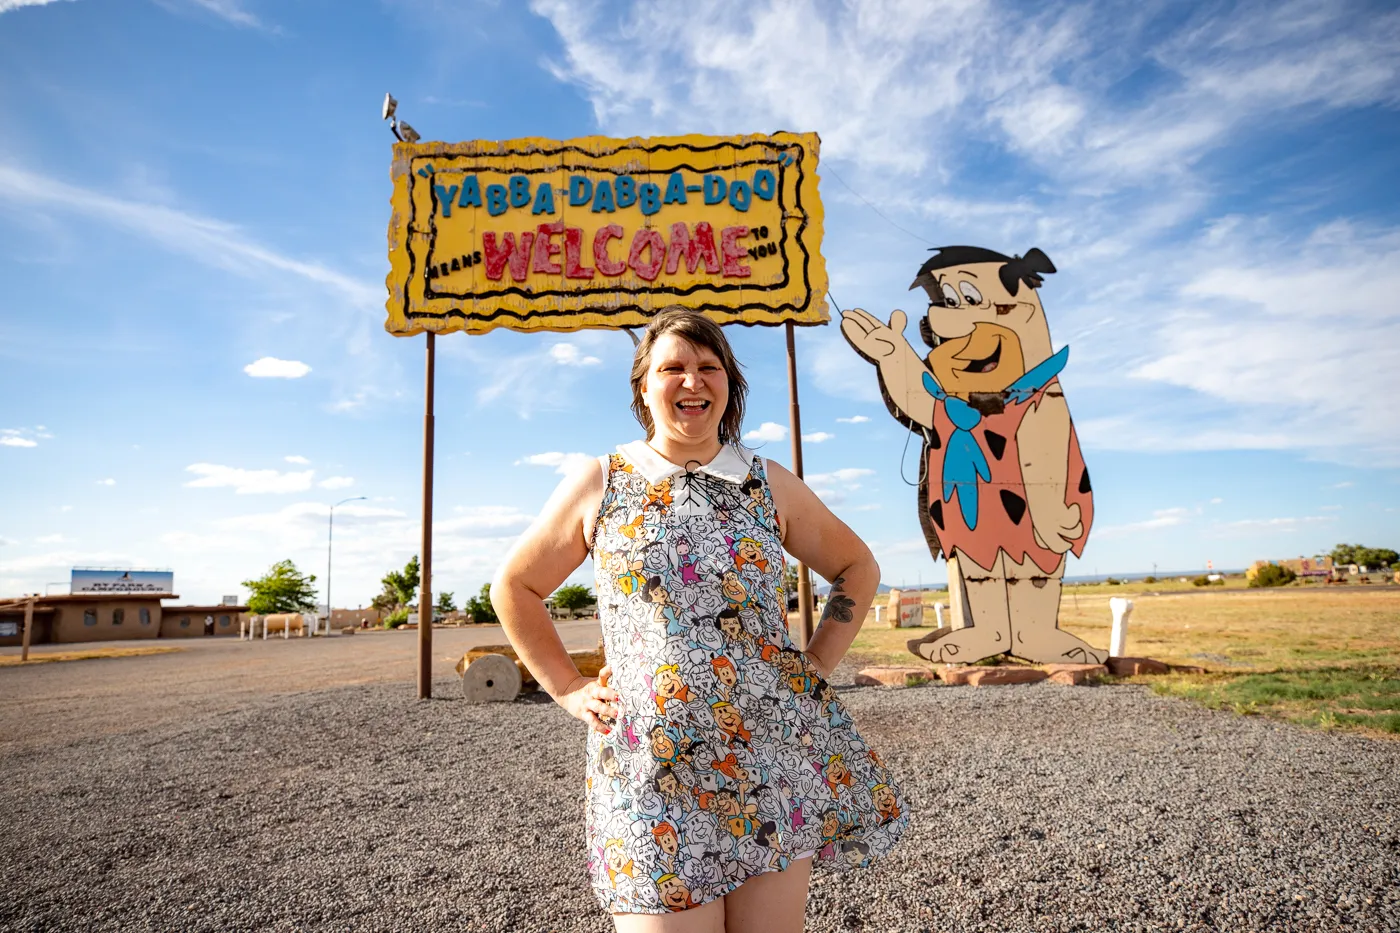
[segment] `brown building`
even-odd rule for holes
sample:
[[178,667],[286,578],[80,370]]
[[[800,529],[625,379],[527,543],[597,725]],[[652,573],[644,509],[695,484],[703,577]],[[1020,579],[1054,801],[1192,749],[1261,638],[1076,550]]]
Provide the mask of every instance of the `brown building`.
[[238,636],[240,629],[240,616],[249,609],[246,605],[191,605],[187,606],[167,606],[162,609],[162,621],[160,629],[160,637],[170,638],[212,635],[217,636]]
[[[55,611],[47,641],[57,643],[149,639],[159,637],[162,613],[161,597],[174,594],[78,594],[41,597],[36,600],[36,607],[50,607]],[[31,644],[39,640],[31,636]]]
[[[8,605],[0,609],[0,646],[18,646],[23,644],[23,630],[25,615],[25,607],[23,603]],[[31,635],[31,644],[50,641],[53,620],[56,611],[52,606],[36,606],[33,611],[32,622],[34,629]]]
[[[222,635],[238,636],[240,615],[248,610],[247,605],[163,606],[160,600],[178,598],[173,594],[78,594],[36,597],[30,644],[67,643]],[[0,610],[0,646],[21,645],[23,635],[24,603],[12,603]]]

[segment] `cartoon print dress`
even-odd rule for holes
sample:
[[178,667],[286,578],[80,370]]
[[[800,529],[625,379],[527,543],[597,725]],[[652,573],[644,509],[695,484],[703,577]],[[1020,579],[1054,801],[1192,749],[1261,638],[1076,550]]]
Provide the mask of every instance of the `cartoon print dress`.
[[863,866],[892,849],[908,821],[903,795],[874,750],[865,744],[833,690],[787,637],[783,555],[778,522],[762,461],[740,447],[725,447],[709,465],[675,466],[638,440],[606,458],[607,483],[592,541],[602,630],[620,714],[609,734],[589,733],[586,826],[591,881],[604,908],[613,913],[660,913],[694,907],[727,894],[749,877],[786,868],[792,860],[813,855],[817,865],[841,869]]

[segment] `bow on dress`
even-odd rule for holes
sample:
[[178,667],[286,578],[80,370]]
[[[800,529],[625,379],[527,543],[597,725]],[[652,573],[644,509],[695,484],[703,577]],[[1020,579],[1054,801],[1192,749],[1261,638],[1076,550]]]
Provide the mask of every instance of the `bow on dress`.
[[[991,481],[990,465],[976,438],[971,432],[983,419],[982,413],[962,399],[949,395],[937,382],[932,373],[925,371],[922,376],[923,387],[936,399],[943,402],[954,429],[948,440],[943,460],[942,500],[949,503],[954,492],[958,492],[960,512],[968,529],[975,530],[978,519],[978,480]],[[1001,393],[1006,403],[1023,403],[1059,374],[1067,363],[1069,349],[1067,345],[1058,352],[1022,375]]]

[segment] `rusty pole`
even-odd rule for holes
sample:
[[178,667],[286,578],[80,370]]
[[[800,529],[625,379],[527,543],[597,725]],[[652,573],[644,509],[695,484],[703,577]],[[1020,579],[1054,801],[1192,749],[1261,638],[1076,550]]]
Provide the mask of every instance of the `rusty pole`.
[[418,628],[419,642],[417,682],[419,699],[429,699],[432,695],[432,623],[433,611],[431,578],[432,568],[432,530],[434,426],[435,333],[428,331],[426,345],[424,430],[423,439],[422,515],[421,533],[420,592],[418,610]]
[[[789,320],[785,325],[792,442],[793,472],[800,480],[803,476],[802,444],[794,336],[794,324]],[[798,562],[798,600],[800,635],[799,647],[805,649],[813,636],[813,603],[810,577],[808,569],[804,563]]]
[[31,595],[27,600],[25,605],[24,626],[22,641],[22,654],[21,658],[23,662],[27,662],[29,653],[33,620],[33,614],[35,599]]

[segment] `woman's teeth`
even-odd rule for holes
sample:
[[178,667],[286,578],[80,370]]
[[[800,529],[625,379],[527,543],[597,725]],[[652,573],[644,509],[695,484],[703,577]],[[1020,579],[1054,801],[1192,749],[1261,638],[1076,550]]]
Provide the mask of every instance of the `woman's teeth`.
[[706,410],[711,403],[707,401],[683,401],[676,404],[684,411],[693,412],[700,412]]

